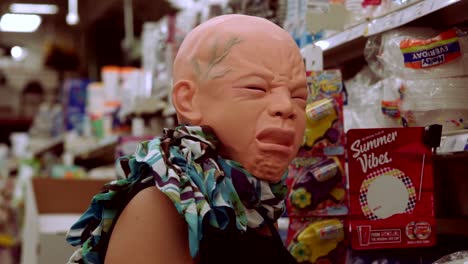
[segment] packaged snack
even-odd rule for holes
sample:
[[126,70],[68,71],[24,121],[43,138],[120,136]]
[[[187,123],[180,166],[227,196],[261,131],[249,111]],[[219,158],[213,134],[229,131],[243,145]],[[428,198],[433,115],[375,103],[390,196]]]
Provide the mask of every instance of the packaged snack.
[[86,117],[86,107],[87,91],[87,87],[90,81],[85,79],[70,79],[65,82],[64,87],[63,103],[64,105],[65,127],[67,131],[74,130],[81,134],[83,131],[84,125],[84,121]]
[[317,72],[307,72],[308,98],[308,104],[306,108],[307,122],[303,147],[299,156],[308,157],[315,155],[344,155],[343,108],[343,104],[344,100],[341,74],[339,70],[326,70]]
[[305,219],[293,218],[291,221],[292,230],[293,230],[288,247],[293,257],[300,263],[332,263],[334,264],[345,263],[346,247],[345,242],[345,229],[343,221],[337,218],[311,218]]
[[346,215],[348,211],[346,204],[346,196],[345,181],[344,162],[343,158],[339,157],[325,157],[298,158],[294,161],[290,169],[293,176],[289,183],[289,193],[287,203],[288,215],[305,217],[314,216]]
[[459,39],[457,32],[453,29],[442,33],[436,37],[424,40],[418,39],[404,39],[400,41],[400,49],[404,59],[405,68],[420,69],[427,68],[451,62],[461,57],[462,57]]
[[332,263],[336,264],[345,263],[346,249],[344,242],[344,226],[343,217],[348,215],[344,149],[343,112],[343,88],[340,70],[328,70],[327,71],[307,72],[308,90],[308,104],[306,108],[307,123],[303,145],[298,154],[291,164],[287,181],[289,192],[286,202],[287,212],[290,219],[287,239],[288,249],[299,263]]

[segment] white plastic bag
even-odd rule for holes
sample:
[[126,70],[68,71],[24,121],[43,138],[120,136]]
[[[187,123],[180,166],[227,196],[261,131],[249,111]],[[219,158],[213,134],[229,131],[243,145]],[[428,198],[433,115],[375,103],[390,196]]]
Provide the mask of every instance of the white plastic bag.
[[[457,36],[457,40],[449,37],[448,31],[443,32],[428,28],[401,28],[399,29],[390,31],[378,36],[370,37],[366,45],[364,55],[370,67],[376,74],[382,78],[391,77],[397,77],[405,79],[431,79],[463,76],[468,74],[468,36],[461,30],[457,29],[453,29]],[[412,59],[421,61],[420,65],[411,67],[411,63]],[[410,47],[400,46],[405,44],[405,39]],[[455,54],[459,56],[450,61]],[[433,39],[440,36],[443,39]],[[453,49],[459,50],[459,52],[453,52]],[[443,37],[438,34],[444,33]],[[429,44],[430,40],[434,41]]]
[[432,264],[468,264],[468,251],[461,251],[443,257]]

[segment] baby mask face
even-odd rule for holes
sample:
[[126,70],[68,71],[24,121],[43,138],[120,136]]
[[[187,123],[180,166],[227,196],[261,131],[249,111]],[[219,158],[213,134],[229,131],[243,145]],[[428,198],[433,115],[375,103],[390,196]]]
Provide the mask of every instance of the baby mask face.
[[299,50],[287,32],[269,22],[253,23],[250,17],[242,17],[218,26],[226,33],[211,36],[212,42],[207,42],[205,55],[192,58],[192,65],[200,86],[193,100],[202,115],[199,125],[207,125],[213,128],[221,143],[220,150],[222,156],[239,162],[250,172],[258,178],[272,182],[278,182],[295,156],[302,141],[305,127],[305,109],[307,96],[305,71]]

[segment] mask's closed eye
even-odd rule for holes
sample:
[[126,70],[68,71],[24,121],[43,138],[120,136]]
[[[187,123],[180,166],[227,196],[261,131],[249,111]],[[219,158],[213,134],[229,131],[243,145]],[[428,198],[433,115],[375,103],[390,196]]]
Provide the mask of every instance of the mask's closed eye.
[[264,88],[259,87],[255,86],[248,86],[244,88],[249,90],[261,92],[266,92],[266,89]]
[[295,99],[305,100],[306,101],[308,96],[307,91],[304,92],[302,91],[298,92],[296,92],[292,94],[292,98]]
[[299,95],[291,97],[294,99],[297,99],[306,101],[307,100],[307,96]]
[[291,97],[304,109],[307,103],[307,99],[308,95],[307,96],[307,91],[304,92],[303,91],[299,92],[293,93]]

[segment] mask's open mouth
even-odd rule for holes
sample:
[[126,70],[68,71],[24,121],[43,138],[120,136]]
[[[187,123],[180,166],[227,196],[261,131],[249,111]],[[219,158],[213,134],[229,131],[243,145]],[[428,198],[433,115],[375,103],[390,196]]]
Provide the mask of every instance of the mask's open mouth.
[[292,147],[294,143],[295,134],[294,131],[282,129],[280,128],[268,128],[263,130],[258,134],[256,138],[259,142],[267,144],[278,145],[286,147]]

